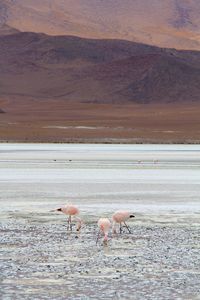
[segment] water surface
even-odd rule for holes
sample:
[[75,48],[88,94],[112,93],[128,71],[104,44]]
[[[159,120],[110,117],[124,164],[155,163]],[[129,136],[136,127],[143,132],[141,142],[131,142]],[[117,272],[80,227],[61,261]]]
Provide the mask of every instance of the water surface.
[[90,211],[94,213],[101,214],[122,208],[130,209],[137,213],[190,213],[194,214],[200,212],[200,145],[128,145],[52,144],[0,144],[0,165],[1,211],[23,210],[30,211],[46,211],[58,205],[70,202],[80,205],[84,212]]

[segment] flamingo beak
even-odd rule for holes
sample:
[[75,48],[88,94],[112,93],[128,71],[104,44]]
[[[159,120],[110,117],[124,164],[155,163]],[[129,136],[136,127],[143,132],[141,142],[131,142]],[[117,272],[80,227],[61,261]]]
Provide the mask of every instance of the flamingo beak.
[[81,225],[78,225],[77,229],[76,230],[78,233],[81,229]]
[[130,218],[134,218],[135,216],[134,215],[130,215]]
[[59,208],[55,210],[61,212],[62,210],[63,209]]

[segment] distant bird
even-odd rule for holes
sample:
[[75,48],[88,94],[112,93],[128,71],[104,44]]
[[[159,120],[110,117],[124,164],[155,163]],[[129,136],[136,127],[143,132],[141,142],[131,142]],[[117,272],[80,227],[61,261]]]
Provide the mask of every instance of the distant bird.
[[79,231],[80,231],[82,224],[82,220],[78,217],[76,216],[79,215],[80,211],[79,210],[76,206],[70,204],[68,205],[67,205],[57,209],[55,210],[61,212],[69,216],[68,219],[68,223],[67,230],[69,230],[69,228],[72,232],[72,217],[74,217],[74,218],[77,222],[77,226],[76,230]]
[[116,225],[119,224],[120,226],[120,235],[122,232],[122,223],[124,224],[130,234],[131,232],[130,228],[126,223],[126,221],[130,219],[130,218],[134,218],[135,216],[131,213],[128,211],[117,211],[113,214],[112,219],[113,221],[112,232],[116,234]]
[[108,240],[108,234],[111,227],[111,223],[109,219],[107,218],[100,218],[98,222],[99,231],[98,234],[96,242],[97,245],[100,235],[100,233],[103,233],[104,237],[103,242],[106,244]]

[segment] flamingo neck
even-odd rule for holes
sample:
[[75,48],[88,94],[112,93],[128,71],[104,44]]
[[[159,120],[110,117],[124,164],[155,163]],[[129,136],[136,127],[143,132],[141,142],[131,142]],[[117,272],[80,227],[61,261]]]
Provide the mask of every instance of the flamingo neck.
[[107,242],[108,240],[108,234],[106,232],[104,236],[104,241]]
[[77,218],[77,230],[78,232],[81,228],[82,224],[82,220],[79,218]]

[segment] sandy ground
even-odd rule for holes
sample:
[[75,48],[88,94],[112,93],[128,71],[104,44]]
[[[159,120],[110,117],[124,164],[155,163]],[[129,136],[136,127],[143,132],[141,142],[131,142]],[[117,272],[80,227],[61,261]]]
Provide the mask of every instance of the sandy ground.
[[10,99],[0,99],[0,107],[5,113],[0,113],[0,140],[6,142],[6,141],[29,142],[51,142],[114,143],[200,143],[200,125],[199,118],[200,106],[198,103],[182,104],[149,105],[125,104],[103,104],[81,103],[71,103],[67,101],[56,99],[56,100],[17,98],[14,97]]
[[[153,299],[180,299],[195,300],[200,299],[200,235],[199,170],[200,166],[199,146],[139,146],[51,145],[5,145],[0,146],[0,201],[1,205],[0,212],[0,276],[1,282],[0,294],[2,299]],[[109,236],[108,246],[103,245],[102,240],[96,245],[97,228],[96,223],[100,216],[111,217],[112,212],[120,208],[131,209],[137,218],[129,222],[132,231],[129,235],[124,228],[123,235]],[[77,233],[74,226],[72,232],[67,232],[66,216],[58,213],[50,213],[49,210],[62,204],[68,198],[79,206],[84,224],[81,232]],[[158,158],[158,162],[153,162],[152,158]],[[136,162],[141,157],[141,162]]]

